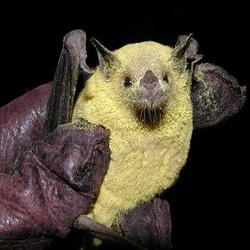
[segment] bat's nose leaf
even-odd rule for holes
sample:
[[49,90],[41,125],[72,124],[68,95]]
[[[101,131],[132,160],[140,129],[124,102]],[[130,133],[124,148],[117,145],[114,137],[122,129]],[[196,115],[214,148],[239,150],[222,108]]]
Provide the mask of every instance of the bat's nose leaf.
[[151,70],[147,70],[145,74],[142,78],[140,82],[140,86],[142,86],[146,88],[147,89],[153,89],[159,84],[159,80],[158,79]]

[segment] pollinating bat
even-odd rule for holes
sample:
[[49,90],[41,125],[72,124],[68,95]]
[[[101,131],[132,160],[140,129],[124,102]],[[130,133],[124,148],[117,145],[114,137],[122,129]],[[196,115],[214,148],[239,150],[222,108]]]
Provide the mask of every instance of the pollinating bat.
[[[239,85],[237,80],[220,67],[209,63],[202,63],[202,55],[198,54],[198,43],[191,35],[179,37],[175,46],[171,47],[150,41],[126,45],[114,51],[110,51],[94,38],[90,39],[97,51],[99,65],[93,70],[86,65],[86,36],[83,31],[75,30],[65,36],[62,51],[53,82],[43,85],[6,105],[0,109],[0,123],[1,142],[0,165],[0,247],[17,249],[21,246],[30,249],[43,247],[55,237],[66,237],[73,226],[84,231],[86,235],[104,240],[113,242],[113,246],[138,249],[171,249],[171,221],[169,202],[158,196],[173,185],[187,159],[193,130],[214,125],[238,112],[244,104],[246,96],[246,88]],[[79,78],[84,81],[82,89],[74,104],[76,85]]]

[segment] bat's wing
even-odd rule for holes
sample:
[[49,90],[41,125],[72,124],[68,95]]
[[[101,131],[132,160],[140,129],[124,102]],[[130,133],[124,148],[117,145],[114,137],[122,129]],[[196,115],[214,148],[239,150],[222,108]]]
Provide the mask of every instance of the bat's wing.
[[171,236],[171,222],[170,207],[166,199],[164,199],[157,197],[151,201],[138,206],[132,210],[122,218],[120,226],[122,233],[127,237],[132,240],[149,249],[165,250],[172,249]]
[[[192,37],[186,49],[184,56],[191,64],[193,80],[192,89],[193,115],[194,128],[201,128],[211,126],[227,119],[238,112],[243,107],[246,97],[246,86],[240,86],[237,80],[221,67],[207,63],[199,63],[203,56],[198,53],[198,42],[194,39]],[[177,45],[187,38],[187,36],[183,35],[178,37],[177,41]]]
[[236,78],[230,75],[227,71],[220,67],[212,64],[207,63],[203,63],[195,66],[193,78],[192,95],[193,107],[194,127],[197,128],[207,127],[216,124],[229,118],[233,115],[237,113],[243,106],[245,102],[246,96],[246,86],[240,86]]
[[[107,170],[109,161],[108,132],[103,128],[80,121],[76,124],[70,123],[77,80],[80,73],[87,77],[91,72],[85,64],[86,55],[85,48],[85,33],[81,31],[74,31],[65,36],[63,48],[50,93],[49,102],[47,106],[47,115],[42,137],[37,142],[30,138],[30,143],[14,149],[21,151],[15,162],[16,170],[14,175],[0,173],[0,249],[36,249],[41,245],[47,244],[54,236],[65,237],[68,233],[75,218],[81,214],[88,212],[94,201]],[[30,129],[30,119],[35,117],[31,116],[21,118]],[[13,124],[21,131],[24,127],[19,128],[20,123]],[[36,113],[37,110],[31,110],[30,113]],[[40,116],[36,119],[40,119],[45,116]]]
[[91,74],[91,69],[88,68],[85,61],[87,56],[86,49],[86,37],[85,32],[79,30],[75,30],[66,35],[63,42],[63,47],[55,74],[54,82],[42,85],[29,92],[0,108],[0,173],[12,174],[14,170],[14,163],[27,145],[31,145],[34,141],[43,140],[43,136],[52,131],[60,124],[69,122],[71,117],[76,85],[79,74],[83,75],[83,80],[88,78]]
[[74,30],[67,34],[64,38],[63,47],[55,74],[53,82],[52,92],[51,92],[48,103],[48,111],[44,127],[44,132],[45,134],[53,131],[58,125],[70,122],[71,120],[74,102],[75,92],[78,78],[81,73],[84,77],[84,79],[88,78],[92,73],[92,70],[87,66],[86,61],[87,54],[86,51],[86,35],[84,31],[80,30]]

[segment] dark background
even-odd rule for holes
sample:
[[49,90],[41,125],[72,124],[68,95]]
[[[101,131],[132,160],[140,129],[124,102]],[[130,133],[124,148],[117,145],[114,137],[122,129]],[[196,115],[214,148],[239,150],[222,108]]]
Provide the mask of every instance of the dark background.
[[[241,84],[248,85],[250,81],[249,72],[249,11],[247,4],[241,2],[222,4],[210,1],[191,2],[165,1],[158,2],[134,1],[130,3],[126,1],[117,1],[113,3],[87,2],[82,0],[81,2],[71,2],[55,5],[36,2],[24,4],[9,3],[7,7],[1,6],[1,77],[0,104],[3,105],[33,88],[52,79],[60,52],[63,36],[72,29],[82,29],[86,31],[88,38],[95,37],[112,50],[118,48],[126,43],[153,40],[170,45],[174,45],[178,35],[193,32],[195,38],[200,42],[200,53],[204,54],[204,60],[222,66],[238,79]],[[241,249],[246,240],[247,212],[248,190],[249,178],[246,171],[249,166],[249,137],[248,129],[249,103],[248,101],[240,114],[226,122],[211,128],[194,131],[188,162],[175,186],[166,193],[171,206],[173,227],[172,237],[174,249],[225,249],[230,248]],[[88,42],[89,57],[88,61],[91,66],[95,65],[97,60],[92,46]],[[64,247],[70,249],[68,242],[63,241]]]

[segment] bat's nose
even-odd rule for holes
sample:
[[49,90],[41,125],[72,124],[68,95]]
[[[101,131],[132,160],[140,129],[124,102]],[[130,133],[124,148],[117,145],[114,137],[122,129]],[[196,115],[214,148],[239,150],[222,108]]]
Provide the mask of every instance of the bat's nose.
[[141,86],[147,89],[148,90],[152,90],[157,86],[159,85],[159,81],[158,79],[151,70],[147,70],[146,72],[140,81],[140,86]]

